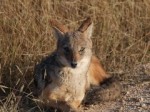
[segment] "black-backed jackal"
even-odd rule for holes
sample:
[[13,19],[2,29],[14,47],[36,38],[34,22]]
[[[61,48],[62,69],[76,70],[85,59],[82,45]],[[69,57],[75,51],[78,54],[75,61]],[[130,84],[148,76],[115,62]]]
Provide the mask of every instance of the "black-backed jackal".
[[49,106],[55,107],[65,111],[70,111],[70,109],[74,109],[74,110],[78,108],[84,98],[87,88],[89,88],[90,84],[97,85],[103,81],[105,79],[109,77],[103,69],[100,64],[98,59],[94,56],[92,54],[92,43],[91,39],[93,27],[93,23],[90,18],[87,18],[77,30],[72,32],[70,31],[63,25],[54,20],[51,20],[51,22],[57,42],[57,47],[55,51],[49,56],[35,67],[34,81],[35,81],[36,88],[38,91],[39,97],[43,102]]

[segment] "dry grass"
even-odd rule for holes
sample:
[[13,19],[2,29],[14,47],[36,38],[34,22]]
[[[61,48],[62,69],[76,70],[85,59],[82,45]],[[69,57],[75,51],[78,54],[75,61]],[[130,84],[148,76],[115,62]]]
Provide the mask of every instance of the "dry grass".
[[[95,26],[93,37],[94,48],[93,49],[95,53],[99,58],[108,72],[113,73],[126,72],[131,69],[137,64],[148,63],[150,59],[150,1],[148,0],[82,0],[69,0],[65,1],[61,0],[1,0],[0,3],[0,58],[0,76],[1,82],[0,86],[2,91],[0,97],[1,105],[0,110],[6,112],[11,110],[13,112],[20,110],[21,111],[20,105],[18,104],[22,96],[26,98],[32,98],[32,78],[33,68],[36,62],[45,56],[49,54],[55,47],[55,41],[52,34],[51,29],[49,22],[50,18],[56,19],[60,21],[73,29],[78,27],[78,23],[79,23],[88,16],[91,16],[94,22]],[[33,107],[27,109],[29,110],[33,108]]]

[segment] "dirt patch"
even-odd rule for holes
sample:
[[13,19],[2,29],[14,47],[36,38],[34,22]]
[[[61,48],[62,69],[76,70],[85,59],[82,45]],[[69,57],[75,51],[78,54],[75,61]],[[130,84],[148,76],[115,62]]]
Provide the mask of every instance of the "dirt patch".
[[[105,84],[101,87],[99,87],[99,94],[98,96],[97,93],[98,91],[95,92],[96,94],[92,94],[88,95],[91,96],[87,98],[87,105],[83,108],[85,109],[81,109],[82,112],[149,112],[150,108],[150,62],[149,64],[143,65],[141,65],[135,68],[134,70],[122,75],[122,76],[118,77],[120,78],[116,83],[116,80],[113,81],[112,84],[109,85]],[[104,86],[106,86],[106,89],[104,89]],[[98,90],[98,86],[96,89]],[[100,97],[101,95],[101,99]]]

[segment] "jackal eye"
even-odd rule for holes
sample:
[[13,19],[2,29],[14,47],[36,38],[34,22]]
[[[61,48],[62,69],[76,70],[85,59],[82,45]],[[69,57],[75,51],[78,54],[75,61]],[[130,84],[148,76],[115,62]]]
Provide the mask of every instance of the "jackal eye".
[[85,50],[85,47],[81,47],[79,51],[80,54],[83,54]]
[[66,47],[64,47],[65,52],[70,52],[70,51],[69,47],[64,46]]

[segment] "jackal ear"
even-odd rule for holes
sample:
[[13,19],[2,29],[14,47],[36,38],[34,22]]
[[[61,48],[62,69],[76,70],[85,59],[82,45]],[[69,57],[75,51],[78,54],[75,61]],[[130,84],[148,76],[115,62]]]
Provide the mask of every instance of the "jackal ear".
[[68,28],[66,27],[62,24],[55,20],[51,19],[50,22],[51,25],[54,31],[54,34],[57,39],[59,39],[63,38],[65,33],[68,32]]
[[54,35],[57,40],[59,40],[64,37],[64,33],[55,27],[51,27],[53,28]]
[[79,31],[85,34],[86,36],[86,37],[90,38],[92,35],[93,27],[93,23],[90,17],[87,18],[87,19],[83,21],[83,22],[79,28],[78,31]]

